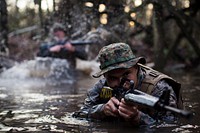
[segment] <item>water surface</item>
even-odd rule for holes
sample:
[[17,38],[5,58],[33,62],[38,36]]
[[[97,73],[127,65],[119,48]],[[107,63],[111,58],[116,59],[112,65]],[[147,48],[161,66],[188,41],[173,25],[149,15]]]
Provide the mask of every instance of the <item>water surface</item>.
[[[56,79],[45,77],[45,78],[38,74],[38,72],[35,73],[36,76],[30,76],[30,71],[25,74],[20,75],[19,72],[17,77],[11,73],[7,74],[0,78],[0,132],[38,132],[42,133],[51,132],[73,132],[78,133],[83,132],[88,133],[92,132],[99,133],[97,132],[106,133],[119,133],[124,132],[128,133],[139,132],[143,133],[146,132],[177,132],[182,133],[195,132],[199,132],[200,118],[199,110],[200,110],[199,104],[200,102],[199,98],[200,96],[200,78],[198,73],[194,72],[185,73],[181,74],[180,73],[173,75],[176,79],[182,83],[182,87],[184,104],[185,108],[195,113],[195,117],[189,120],[187,119],[181,119],[178,123],[166,124],[160,124],[149,127],[134,128],[126,125],[125,123],[115,122],[111,123],[109,122],[89,121],[82,119],[76,119],[71,117],[72,113],[80,108],[83,104],[84,100],[86,96],[86,92],[96,81],[96,80],[87,75],[81,74],[83,73],[78,73],[78,77],[71,79],[71,77],[64,75],[65,78],[61,80],[58,75]],[[56,70],[57,74],[59,74],[58,70]],[[34,75],[33,70],[31,75]],[[63,75],[59,76],[63,77]]]

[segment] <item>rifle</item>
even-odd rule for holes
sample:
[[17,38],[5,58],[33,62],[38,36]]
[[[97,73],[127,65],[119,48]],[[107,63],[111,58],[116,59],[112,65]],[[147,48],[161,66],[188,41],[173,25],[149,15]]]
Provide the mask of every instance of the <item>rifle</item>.
[[[66,40],[62,42],[45,42],[40,45],[38,54],[37,55],[37,56],[44,57],[50,57],[48,56],[52,57],[54,54],[49,51],[49,47],[50,48],[57,45],[65,45],[67,42],[67,40]],[[75,41],[69,41],[69,43],[75,46],[80,45],[88,45],[95,44],[94,42],[86,41],[79,41],[73,40]],[[63,48],[62,50],[61,48],[61,51],[65,51],[67,50]]]
[[[170,111],[180,115],[181,116],[187,118],[191,118],[193,115],[194,114],[189,111],[188,111],[176,108],[169,106],[169,104],[170,90],[165,90],[161,96],[162,97],[158,98],[143,92],[138,90],[134,89],[134,82],[135,81],[123,78],[122,79],[120,85],[120,92],[116,95],[115,95],[118,99],[123,97],[126,102],[129,103],[136,103],[140,105],[143,105],[148,107],[153,108],[157,110],[161,110]],[[129,85],[129,90],[125,92],[121,93],[123,89],[123,86],[125,82],[127,83],[128,81]]]

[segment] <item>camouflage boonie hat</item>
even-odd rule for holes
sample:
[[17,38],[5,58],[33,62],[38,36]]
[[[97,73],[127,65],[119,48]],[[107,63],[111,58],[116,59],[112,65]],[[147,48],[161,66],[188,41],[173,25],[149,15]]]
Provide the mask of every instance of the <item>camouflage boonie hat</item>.
[[128,44],[122,43],[116,43],[105,46],[100,50],[100,51],[98,55],[98,59],[100,62],[100,67],[101,71],[93,75],[94,78],[98,78],[99,77],[105,73],[112,70],[120,68],[129,68],[133,66],[137,63],[145,64],[146,62],[145,58],[141,57],[138,57],[136,58]]

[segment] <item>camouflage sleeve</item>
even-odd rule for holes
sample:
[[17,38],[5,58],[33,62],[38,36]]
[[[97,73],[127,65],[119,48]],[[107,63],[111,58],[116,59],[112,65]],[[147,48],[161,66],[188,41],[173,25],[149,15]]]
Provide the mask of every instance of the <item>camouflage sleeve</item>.
[[104,107],[104,103],[102,103],[99,99],[99,95],[101,88],[103,88],[105,81],[106,80],[101,80],[99,81],[89,90],[87,94],[87,98],[85,100],[83,107],[81,107],[81,109],[77,112],[76,112],[74,116],[76,117],[91,118],[99,119],[103,119],[105,116],[102,110],[103,105]]
[[156,120],[152,118],[152,117],[147,114],[146,114],[141,111],[140,112],[140,118],[139,125],[150,125],[155,123],[156,121]]
[[170,93],[169,106],[177,107],[177,98],[175,93],[173,89],[165,80],[160,80],[162,81],[159,81],[155,87],[155,88],[152,93],[152,95],[156,97],[160,97],[162,94],[164,90],[170,90]]
[[[144,113],[141,110],[140,112],[140,125],[147,125],[154,124],[156,122],[174,122],[176,119],[175,115],[170,112],[160,111],[160,112],[158,111],[156,112],[152,115]],[[155,87],[151,95],[156,96],[154,97],[159,97],[161,96],[163,91],[169,89],[170,91],[170,97],[169,106],[177,107],[177,99],[175,94],[172,88],[165,80],[162,80],[158,82]]]
[[[177,107],[177,98],[173,89],[165,80],[160,80],[162,81],[159,81],[155,87],[155,88],[152,93],[152,95],[156,97],[160,97],[162,94],[164,90],[170,90],[170,93],[169,106],[176,107]],[[177,119],[175,115],[171,112],[167,111],[159,111],[155,113],[157,114],[156,115],[155,119],[167,122],[173,122]]]
[[[144,113],[140,111],[140,125],[147,125],[154,124],[156,122],[174,122],[176,118],[175,115],[170,112],[163,111],[159,111],[155,112],[155,110],[153,116],[151,113],[151,115]],[[165,80],[162,80],[158,82],[155,87],[152,93],[152,95],[156,97],[160,97],[162,95],[163,91],[169,89],[170,91],[170,95],[169,106],[177,107],[177,99],[175,93],[172,88]]]

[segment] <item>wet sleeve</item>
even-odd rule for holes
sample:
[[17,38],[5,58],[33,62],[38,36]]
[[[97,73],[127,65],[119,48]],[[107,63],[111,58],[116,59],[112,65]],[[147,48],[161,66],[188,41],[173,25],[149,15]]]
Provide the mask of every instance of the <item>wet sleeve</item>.
[[159,81],[155,87],[154,91],[153,89],[152,95],[156,97],[160,97],[162,94],[164,90],[170,90],[170,93],[169,106],[176,107],[177,107],[177,98],[175,93],[172,87],[173,86],[171,86],[164,80],[160,80],[162,81]]
[[[177,98],[173,89],[172,86],[171,86],[164,80],[160,80],[162,81],[159,81],[155,87],[155,88],[152,93],[152,95],[156,97],[160,97],[162,94],[164,90],[170,90],[169,106],[175,107],[176,109],[177,105]],[[159,120],[167,122],[175,122],[173,121],[177,120],[177,118],[174,113],[167,111],[158,111],[154,114],[154,118],[157,120]]]
[[[139,124],[142,125],[151,125],[157,122],[174,122],[176,119],[175,115],[173,113],[166,111],[157,111],[152,109],[153,114],[151,113],[147,114],[149,113],[145,113],[141,111],[140,112],[140,119]],[[160,97],[162,94],[164,90],[169,89],[170,91],[170,95],[169,106],[177,107],[177,101],[176,96],[172,88],[166,81],[162,80],[163,81],[159,81],[156,85],[151,95],[155,96],[156,97]]]
[[87,99],[86,97],[83,107],[81,107],[80,111],[77,112],[75,117],[77,117],[92,118],[97,119],[103,119],[105,116],[102,109],[104,105],[105,104],[100,102],[102,101],[99,100],[100,89],[103,88],[104,82],[105,81],[100,80],[92,89],[88,91],[87,95]]
[[140,111],[140,116],[139,125],[151,125],[155,123],[156,121],[156,120],[152,118],[152,117],[147,114],[144,113]]

